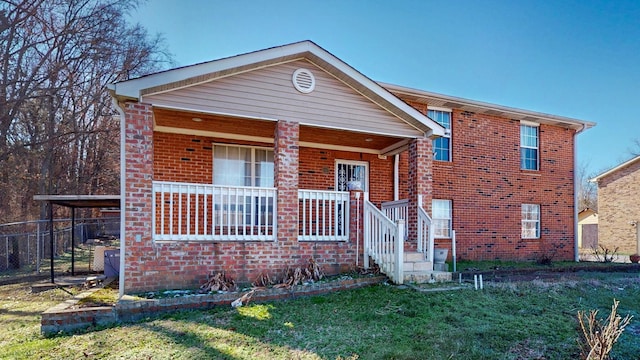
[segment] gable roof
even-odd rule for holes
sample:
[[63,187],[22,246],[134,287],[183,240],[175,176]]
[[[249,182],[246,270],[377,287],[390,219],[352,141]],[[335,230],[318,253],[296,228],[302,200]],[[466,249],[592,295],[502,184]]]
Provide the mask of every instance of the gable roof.
[[640,155],[637,155],[639,156],[634,157],[627,161],[622,163],[619,165],[600,174],[590,180],[592,182],[597,182],[603,178],[619,171],[638,162],[640,162]]
[[405,99],[417,102],[425,102],[430,106],[442,107],[490,115],[507,117],[511,119],[528,121],[574,129],[579,132],[594,127],[597,123],[549,114],[515,108],[457,97],[430,92],[396,85],[391,84],[379,83],[393,93]]
[[112,95],[118,100],[131,99],[141,100],[142,96],[195,85],[213,80],[270,66],[300,59],[306,59],[330,74],[379,106],[422,132],[427,136],[444,136],[444,128],[400,99],[378,84],[319,46],[309,40],[295,43],[202,63],[173,69],[143,76],[138,78],[115,83],[109,85]]

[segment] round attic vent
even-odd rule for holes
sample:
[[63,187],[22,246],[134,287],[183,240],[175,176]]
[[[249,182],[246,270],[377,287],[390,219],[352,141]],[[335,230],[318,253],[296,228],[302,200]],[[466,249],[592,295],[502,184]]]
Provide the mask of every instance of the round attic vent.
[[303,68],[299,68],[293,73],[292,80],[294,86],[299,92],[307,94],[313,91],[315,87],[315,78],[312,73],[308,70]]

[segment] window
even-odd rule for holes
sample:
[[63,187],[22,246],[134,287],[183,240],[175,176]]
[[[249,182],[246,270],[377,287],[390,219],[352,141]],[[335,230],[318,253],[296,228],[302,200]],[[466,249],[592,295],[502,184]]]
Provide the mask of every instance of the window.
[[439,238],[451,238],[452,216],[452,211],[451,200],[438,200],[434,199],[432,202],[432,215],[433,213],[432,225],[434,229],[434,237]]
[[521,153],[521,169],[526,170],[538,170],[538,156],[539,150],[538,127],[536,126],[525,124],[521,124],[520,127]]
[[[433,140],[433,144],[434,160],[443,161],[451,161],[451,142],[450,135],[444,135],[446,136]],[[449,134],[451,129],[451,112],[449,111],[438,110],[428,109],[428,117],[435,121],[441,125],[447,130],[449,130]]]
[[[213,181],[214,185],[220,185],[236,187],[251,187],[274,188],[274,155],[273,150],[269,149],[244,146],[214,145]],[[220,189],[216,190],[214,201],[215,220],[218,224],[227,225],[229,231],[245,234],[246,226],[273,226],[274,197],[266,196],[249,189]]]
[[524,239],[536,239],[540,237],[540,206],[536,204],[522,204],[522,222],[521,237]]
[[273,150],[260,148],[220,145],[214,145],[213,183],[217,185],[242,186],[263,187],[274,187],[274,155]]

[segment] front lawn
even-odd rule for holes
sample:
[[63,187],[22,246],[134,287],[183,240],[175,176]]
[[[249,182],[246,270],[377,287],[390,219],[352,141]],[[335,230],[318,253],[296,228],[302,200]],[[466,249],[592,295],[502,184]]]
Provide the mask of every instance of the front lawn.
[[600,317],[606,317],[615,298],[620,300],[619,313],[634,315],[634,319],[614,348],[613,359],[637,359],[640,353],[640,278],[639,274],[599,273],[584,273],[577,278],[515,283],[487,283],[484,292],[467,289],[438,292],[420,292],[408,287],[378,285],[362,289],[287,301],[256,304],[236,309],[225,306],[206,311],[184,311],[136,323],[71,335],[60,335],[50,338],[39,336],[39,312],[50,306],[55,298],[63,296],[59,290],[37,294],[21,294],[16,285],[0,287],[0,327],[10,331],[0,331],[0,358],[23,359],[94,359],[111,358],[134,359],[331,359],[339,358],[360,359],[575,359],[579,353],[576,314],[578,310],[600,309]]

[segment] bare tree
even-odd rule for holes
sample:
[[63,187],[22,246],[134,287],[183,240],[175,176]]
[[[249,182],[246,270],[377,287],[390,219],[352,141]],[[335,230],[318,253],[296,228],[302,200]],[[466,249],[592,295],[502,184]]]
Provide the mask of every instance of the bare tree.
[[595,176],[588,173],[588,163],[580,163],[576,170],[577,172],[577,178],[578,184],[577,188],[578,196],[578,211],[585,210],[583,209],[589,208],[597,211],[597,185],[589,180]]
[[38,210],[31,200],[34,193],[62,194],[67,193],[118,193],[119,126],[105,84],[154,71],[163,67],[170,59],[159,36],[151,37],[142,26],[129,24],[126,20],[126,12],[140,4],[138,0],[6,0],[0,3],[0,165],[0,198],[7,200],[0,203],[0,223],[37,216]]

